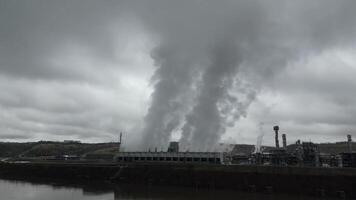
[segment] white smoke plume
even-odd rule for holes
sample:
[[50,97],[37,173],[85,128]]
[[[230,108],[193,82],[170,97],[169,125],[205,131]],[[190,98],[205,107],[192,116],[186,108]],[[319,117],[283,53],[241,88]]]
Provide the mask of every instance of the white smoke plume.
[[259,124],[259,132],[260,132],[258,136],[257,137],[256,145],[255,146],[255,151],[253,152],[257,153],[260,153],[262,149],[261,150],[264,134],[265,134],[263,128],[264,124],[265,123],[261,122]]

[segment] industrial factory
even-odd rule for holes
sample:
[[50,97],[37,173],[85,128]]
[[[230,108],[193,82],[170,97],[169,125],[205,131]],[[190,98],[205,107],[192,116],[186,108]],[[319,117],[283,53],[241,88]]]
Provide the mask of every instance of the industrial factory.
[[[302,142],[299,140],[294,143],[296,144],[288,145],[287,147],[287,138],[286,134],[282,134],[283,147],[280,147],[279,142],[279,126],[274,126],[273,129],[275,133],[275,147],[265,151],[258,151],[250,155],[247,159],[247,163],[251,164],[260,165],[285,166],[312,167],[356,167],[356,152],[352,152],[352,139],[351,135],[347,135],[347,148],[341,153],[336,154],[326,153],[321,153],[319,149],[319,145],[311,142]],[[233,158],[234,155],[232,155],[232,162],[238,164],[242,162]]]
[[116,158],[117,162],[168,162],[185,163],[220,164],[224,164],[224,158],[223,153],[219,152],[179,152],[179,142],[170,142],[167,152],[158,152],[157,149],[153,152],[147,151],[149,152],[119,152]]
[[[183,186],[196,188],[227,189],[241,190],[252,192],[277,193],[291,193],[321,196],[346,197],[356,198],[355,186],[356,180],[356,154],[352,147],[352,138],[349,134],[346,141],[336,143],[320,144],[298,141],[288,144],[287,139],[288,134],[279,134],[280,126],[275,126],[270,130],[274,136],[275,146],[261,146],[259,141],[254,149],[252,145],[233,145],[232,149],[219,152],[193,152],[180,150],[178,142],[171,141],[166,151],[154,149],[146,151],[134,152],[123,151],[122,144],[122,133],[118,142],[107,144],[99,144],[90,148],[98,148],[102,146],[107,149],[114,151],[110,154],[100,151],[89,152],[82,156],[74,155],[25,157],[21,155],[17,158],[0,160],[0,176],[19,178],[27,177],[42,178],[55,178],[72,180],[74,178],[80,180],[102,180],[115,182],[151,185],[162,185]],[[82,146],[83,144],[71,141],[64,141],[63,145],[72,148],[76,145]],[[38,145],[47,147],[51,144],[43,143]],[[280,147],[280,137],[282,142]]]
[[231,165],[252,165],[275,166],[317,167],[356,167],[356,152],[352,152],[352,139],[351,135],[347,135],[347,149],[340,153],[334,154],[321,153],[318,145],[311,142],[302,142],[299,140],[293,144],[287,145],[287,134],[282,134],[282,145],[280,148],[279,139],[279,126],[274,126],[273,129],[275,136],[275,147],[266,148],[261,150],[259,147],[249,153],[243,153],[238,151],[220,152],[185,152],[179,151],[179,142],[170,142],[167,151],[157,151],[157,148],[153,151],[139,152],[119,152],[114,158],[116,162],[123,163],[156,163],[197,164]]

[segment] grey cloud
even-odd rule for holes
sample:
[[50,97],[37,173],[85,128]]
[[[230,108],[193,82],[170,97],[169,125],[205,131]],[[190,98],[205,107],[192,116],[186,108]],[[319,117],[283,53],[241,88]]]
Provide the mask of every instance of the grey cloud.
[[[113,4],[109,2],[102,4],[91,1],[63,1],[59,2],[53,1],[48,1],[34,0],[25,2],[13,1],[3,1],[1,8],[0,21],[1,27],[0,38],[1,72],[14,76],[26,77],[36,79],[65,79],[73,80],[84,79],[86,80],[94,77],[85,77],[85,71],[76,72],[76,66],[72,64],[73,71],[61,66],[55,67],[51,67],[47,60],[66,43],[81,46],[87,50],[91,57],[96,57],[111,61],[115,59],[114,38],[114,33],[110,29],[118,18],[122,18],[122,11],[120,8],[120,2]],[[105,65],[101,64],[92,70],[105,69]]]
[[[347,73],[327,73],[315,78],[311,73],[319,69],[312,67],[305,69],[302,61],[336,49],[354,48],[356,28],[355,2],[346,0],[294,1],[269,0],[211,1],[190,0],[174,1],[159,0],[141,1],[137,0],[129,1],[47,1],[34,0],[25,2],[13,1],[0,1],[0,107],[3,112],[0,130],[2,135],[18,135],[35,134],[39,137],[78,137],[106,138],[122,129],[135,132],[128,136],[128,143],[138,145],[142,148],[165,147],[170,139],[179,139],[190,150],[209,150],[224,137],[230,137],[234,130],[244,126],[244,119],[257,126],[266,116],[270,117],[265,126],[277,122],[286,123],[290,129],[309,131],[314,124],[335,125],[330,132],[347,127],[351,130],[354,116],[353,90],[355,83],[352,79],[354,71]],[[259,102],[261,95],[274,92],[283,97],[279,109],[273,107],[256,111],[257,103],[268,107],[277,97],[269,97],[266,102]],[[305,116],[298,110],[306,98],[318,103],[313,115]],[[146,79],[153,70],[154,74],[151,80],[152,88],[148,88]],[[296,74],[289,69],[291,63],[300,63],[293,68],[301,70]],[[147,93],[153,88],[150,102]],[[333,112],[345,113],[328,117]],[[140,39],[148,41],[149,45],[141,43]],[[141,145],[134,136],[142,138]],[[173,138],[177,132],[182,138]],[[152,58],[156,67],[152,70]],[[341,65],[336,58],[335,66]],[[314,63],[319,66],[324,64]]]
[[[119,132],[131,130],[140,123],[141,113],[145,108],[144,100],[139,100],[139,95],[145,95],[147,88],[145,80],[150,73],[149,55],[141,55],[147,51],[141,33],[136,29],[137,25],[134,19],[127,18],[121,5],[125,2],[111,2],[99,3],[95,1],[60,1],[62,2],[34,0],[25,2],[15,1],[0,1],[0,105],[1,111],[0,135],[10,140],[18,139],[22,140],[41,139],[83,139],[87,141],[110,141],[116,139]],[[12,134],[17,137],[7,137]]]

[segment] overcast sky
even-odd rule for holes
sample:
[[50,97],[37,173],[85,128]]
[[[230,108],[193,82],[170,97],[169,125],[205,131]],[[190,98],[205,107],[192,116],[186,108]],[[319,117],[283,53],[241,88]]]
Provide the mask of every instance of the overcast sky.
[[271,0],[192,0],[170,1],[164,0],[120,1],[68,0],[54,1],[30,0],[26,1],[10,0],[0,0],[0,141],[79,140],[86,142],[117,141],[120,131],[124,132],[124,142],[127,149],[134,149],[154,147],[165,147],[169,140],[179,140],[188,149],[207,150],[219,142],[255,144],[258,135],[264,132],[263,144],[269,145],[274,144],[272,126],[278,124],[282,132],[287,134],[288,144],[300,139],[305,141],[330,142],[345,140],[347,134],[356,135],[356,0],[317,0],[313,1]]

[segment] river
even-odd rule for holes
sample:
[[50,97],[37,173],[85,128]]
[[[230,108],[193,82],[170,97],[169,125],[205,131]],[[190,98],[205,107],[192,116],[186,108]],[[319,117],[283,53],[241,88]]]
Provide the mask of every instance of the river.
[[306,200],[317,200],[317,198],[298,196],[281,195],[261,194],[222,190],[207,190],[201,189],[197,190],[189,188],[174,187],[125,185],[118,185],[109,183],[101,182],[90,183],[76,182],[34,181],[22,181],[6,180],[0,179],[0,200],[84,200],[159,200],[167,199],[176,200],[180,199],[185,200],[193,199],[210,200],[217,199],[222,200],[226,199],[243,200]]

